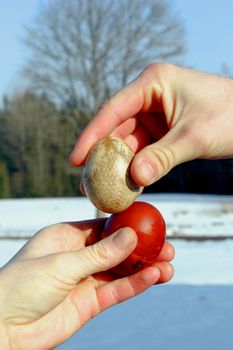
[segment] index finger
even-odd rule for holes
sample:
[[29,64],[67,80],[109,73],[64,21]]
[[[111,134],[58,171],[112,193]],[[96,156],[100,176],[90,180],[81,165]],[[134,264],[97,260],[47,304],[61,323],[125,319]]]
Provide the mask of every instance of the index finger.
[[83,164],[88,153],[92,146],[100,139],[111,134],[117,126],[121,125],[125,121],[138,113],[142,108],[144,101],[143,90],[139,81],[139,79],[137,79],[112,97],[112,98],[102,105],[93,120],[89,123],[80,136],[70,156],[70,159],[73,165],[79,166]]

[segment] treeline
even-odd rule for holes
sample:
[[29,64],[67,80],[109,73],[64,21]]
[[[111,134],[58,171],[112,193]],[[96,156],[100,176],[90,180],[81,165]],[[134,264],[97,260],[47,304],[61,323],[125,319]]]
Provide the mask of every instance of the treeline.
[[226,195],[233,194],[233,159],[209,160],[198,159],[198,160],[191,161],[177,166],[169,173],[159,181],[145,189],[144,192],[154,192],[183,193],[212,194],[217,194]]
[[69,155],[75,143],[77,136],[87,121],[87,117],[81,112],[76,109],[72,108],[72,104],[67,103],[64,107],[59,108],[45,97],[39,97],[34,94],[26,91],[22,96],[17,96],[11,99],[5,98],[0,113],[0,198],[17,197],[37,197],[60,196],[75,196],[80,194],[79,187],[79,182],[80,170],[69,165]]

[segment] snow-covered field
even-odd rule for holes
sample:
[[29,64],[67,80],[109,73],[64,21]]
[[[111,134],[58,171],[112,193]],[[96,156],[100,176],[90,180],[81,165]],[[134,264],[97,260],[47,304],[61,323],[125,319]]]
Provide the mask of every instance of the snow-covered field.
[[[171,284],[178,284],[205,285],[214,284],[222,285],[227,284],[233,284],[233,240],[211,241],[200,242],[181,240],[171,240],[170,240],[176,248],[176,256],[173,263],[176,272]],[[5,239],[0,241],[0,266],[7,262],[22,246],[27,240],[9,240]]]
[[[200,236],[217,237],[222,236],[229,237],[233,237],[233,196],[190,195],[168,194],[141,195],[139,199],[149,202],[156,206],[162,212],[167,224],[167,232],[168,236]],[[36,199],[0,200],[0,237],[6,236],[11,237],[29,237],[42,227],[57,222],[83,220],[95,217],[96,211],[90,202],[85,198],[55,198],[51,199]]]
[[92,349],[99,350],[210,350],[232,350],[233,310],[233,285],[218,286],[165,285],[152,287],[149,291],[116,307],[109,309],[89,322],[84,328],[64,344],[57,348],[60,350],[88,350]]
[[[64,344],[60,346],[58,350],[85,350],[89,349],[102,350],[139,350],[144,349],[183,350],[232,349],[233,311],[233,197],[182,195],[143,195],[139,200],[146,200],[159,208],[167,222],[167,233],[176,249],[176,257],[174,261],[175,275],[173,281],[166,285],[153,287],[147,292],[132,300],[126,302],[105,312],[91,321],[77,334]],[[95,210],[86,198],[63,199],[0,200],[0,266],[15,254],[31,235],[44,226],[57,222],[82,220],[95,217]]]

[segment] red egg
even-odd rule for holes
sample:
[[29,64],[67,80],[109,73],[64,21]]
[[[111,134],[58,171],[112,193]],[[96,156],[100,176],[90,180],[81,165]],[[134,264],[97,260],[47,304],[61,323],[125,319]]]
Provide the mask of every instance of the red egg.
[[111,270],[121,276],[126,276],[134,273],[144,268],[144,267],[152,265],[156,260],[159,255],[165,241],[166,235],[166,227],[165,222],[159,210],[150,204],[138,201],[133,203],[130,207],[120,213],[112,214],[107,220],[101,237],[104,238],[121,228],[126,227],[131,227],[136,233],[138,237],[138,242],[134,251],[121,263]]

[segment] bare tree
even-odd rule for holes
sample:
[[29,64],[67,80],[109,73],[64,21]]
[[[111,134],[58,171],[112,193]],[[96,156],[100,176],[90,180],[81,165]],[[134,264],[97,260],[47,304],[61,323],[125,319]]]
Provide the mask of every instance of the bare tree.
[[25,42],[31,53],[26,66],[26,73],[35,89],[45,92],[51,98],[58,102],[71,101],[75,106],[84,111],[90,116],[102,102],[106,98],[129,81],[151,61],[172,59],[173,61],[181,56],[184,51],[184,29],[181,21],[171,8],[171,3],[167,0],[120,0],[116,1],[108,0],[49,0],[42,6],[32,25],[26,29]]

